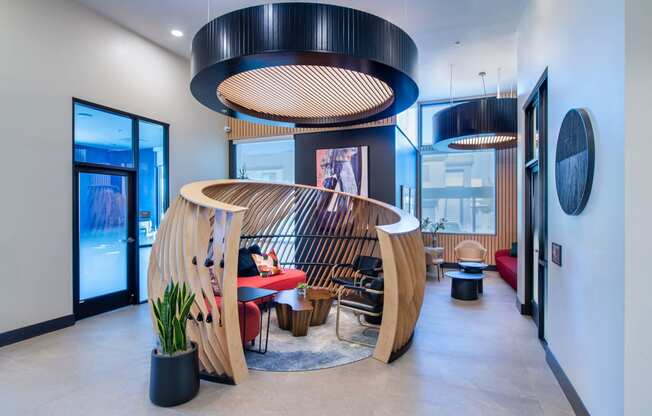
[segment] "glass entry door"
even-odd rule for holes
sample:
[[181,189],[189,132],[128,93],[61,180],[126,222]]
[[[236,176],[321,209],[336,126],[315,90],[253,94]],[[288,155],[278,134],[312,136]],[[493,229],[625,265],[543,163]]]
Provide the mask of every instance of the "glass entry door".
[[134,218],[135,206],[133,195],[133,172],[110,169],[77,167],[75,171],[75,191],[76,195],[75,218],[75,244],[74,312],[77,319],[97,314],[132,303],[134,298],[135,230]]

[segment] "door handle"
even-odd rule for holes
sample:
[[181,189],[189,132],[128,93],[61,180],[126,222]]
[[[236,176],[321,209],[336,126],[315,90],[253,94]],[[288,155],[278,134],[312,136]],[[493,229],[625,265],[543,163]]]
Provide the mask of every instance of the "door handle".
[[136,239],[132,237],[128,237],[125,241],[130,244],[133,244],[136,240]]

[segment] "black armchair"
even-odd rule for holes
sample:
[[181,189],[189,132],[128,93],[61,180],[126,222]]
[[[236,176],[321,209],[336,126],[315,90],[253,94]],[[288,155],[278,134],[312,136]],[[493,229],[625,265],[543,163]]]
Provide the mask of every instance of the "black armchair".
[[[382,271],[382,259],[370,256],[357,255],[351,264],[336,264],[331,270],[331,281],[343,286],[348,285],[353,285],[357,286],[370,278],[375,278],[379,276]],[[353,275],[349,277],[335,275],[338,270],[344,270],[348,269],[353,271]]]
[[[343,284],[338,293],[336,320],[336,335],[339,340],[355,343],[371,347],[375,345],[343,337],[340,333],[340,313],[341,309],[347,309],[352,311],[362,326],[378,330],[380,327],[380,322],[382,318],[383,306],[384,282],[383,277],[369,277],[361,284]],[[372,317],[379,324],[370,323],[365,317]]]

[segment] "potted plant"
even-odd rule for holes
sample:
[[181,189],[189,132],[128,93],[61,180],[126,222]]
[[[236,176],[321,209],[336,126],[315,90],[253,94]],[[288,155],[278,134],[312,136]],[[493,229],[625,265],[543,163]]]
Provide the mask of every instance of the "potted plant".
[[185,282],[180,287],[179,283],[170,282],[165,289],[163,297],[151,302],[159,340],[158,348],[153,349],[151,354],[150,387],[149,393],[151,402],[159,406],[169,407],[184,403],[195,397],[199,389],[199,370],[197,344],[188,341],[186,330],[186,324],[191,306],[196,296],[190,292]]
[[437,235],[438,231],[445,229],[446,219],[442,218],[438,221],[433,223],[428,216],[422,220],[421,227],[422,230],[428,233],[432,233],[433,236],[431,242],[431,246],[434,247],[437,245]]
[[297,286],[297,291],[300,296],[305,296],[307,292],[307,290],[309,286],[307,283],[299,283]]

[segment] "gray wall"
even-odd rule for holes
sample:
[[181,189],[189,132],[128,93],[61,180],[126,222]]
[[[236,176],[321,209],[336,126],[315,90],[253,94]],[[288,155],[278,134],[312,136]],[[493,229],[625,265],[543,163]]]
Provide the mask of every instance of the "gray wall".
[[[546,312],[546,338],[551,349],[591,414],[595,416],[623,414],[623,408],[624,254],[624,146],[625,142],[624,85],[624,2],[613,0],[532,0],[528,6],[518,29],[518,91],[520,108],[547,66],[549,70],[549,131],[548,158],[553,161],[561,120],[571,107],[585,107],[590,111],[595,132],[596,155],[593,191],[584,212],[578,216],[568,216],[561,210],[555,189],[555,168],[549,169],[548,184],[549,241],[563,245],[563,268],[549,262]],[[519,190],[523,185],[523,114],[520,110],[519,131]],[[519,258],[523,259],[523,197],[522,192],[519,198]],[[524,263],[519,262],[519,300],[523,302]]]
[[76,97],[170,123],[170,166],[171,198],[175,197],[182,185],[193,180],[226,177],[227,146],[223,136],[223,119],[197,103],[189,93],[189,63],[73,2],[64,0],[33,1],[0,0],[0,15],[2,63],[0,67],[0,139],[2,143],[0,154],[0,182],[3,195],[0,207],[0,333],[72,313],[72,201],[71,98]]
[[650,253],[652,230],[650,219],[652,203],[652,189],[650,185],[650,158],[652,154],[652,141],[650,137],[650,102],[652,98],[652,79],[649,72],[652,67],[652,3],[648,0],[626,0],[625,34],[626,40],[625,55],[626,59],[625,84],[625,216],[625,350],[625,414],[630,415],[649,414],[652,410],[652,396],[650,392],[650,376],[652,372],[652,332],[650,325],[652,314],[652,303],[649,298],[652,293],[652,272],[650,268]]

